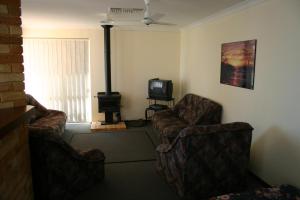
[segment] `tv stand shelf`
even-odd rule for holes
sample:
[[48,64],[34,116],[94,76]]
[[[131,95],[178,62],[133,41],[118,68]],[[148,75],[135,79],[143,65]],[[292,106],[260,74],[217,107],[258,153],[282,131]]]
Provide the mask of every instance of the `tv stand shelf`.
[[[145,113],[145,119],[148,120],[148,112],[151,111],[152,113],[155,112],[167,109],[174,106],[175,102],[175,98],[165,99],[158,99],[150,98],[148,97],[147,99],[149,103],[149,106],[146,108]],[[164,102],[164,104],[158,104],[157,101],[159,101],[159,103]]]

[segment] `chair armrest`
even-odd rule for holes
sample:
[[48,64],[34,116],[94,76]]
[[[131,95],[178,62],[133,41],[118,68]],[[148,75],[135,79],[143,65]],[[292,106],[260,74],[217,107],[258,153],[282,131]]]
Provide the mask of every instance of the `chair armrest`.
[[172,143],[168,145],[164,144],[158,146],[156,150],[158,154],[158,170],[163,171],[170,181],[175,179],[181,196],[187,193],[197,193],[198,196],[213,195],[216,193],[229,191],[235,187],[242,187],[248,165],[252,133],[253,128],[248,123],[236,122],[234,123],[213,125],[197,126],[188,127],[182,130]]
[[[209,138],[214,138],[222,144],[223,143],[230,140],[229,135],[231,138],[235,138],[242,143],[244,141],[240,139],[244,139],[249,146],[251,144],[252,132],[253,128],[248,123],[240,122],[233,122],[235,123],[221,124],[207,125],[195,126],[191,126],[181,130],[179,134],[173,142],[173,143],[168,145],[162,144],[156,149],[163,154],[177,147],[179,142],[183,146],[183,150],[187,151],[192,149],[190,148],[195,145],[195,141],[198,143]],[[196,146],[201,149],[204,146]],[[209,143],[205,143],[204,145],[209,145]],[[222,142],[220,140],[221,138]]]
[[[31,130],[29,140],[30,138],[30,144],[33,151],[38,148],[40,153],[44,151],[44,154],[59,155],[59,157],[63,156],[67,160],[77,161],[90,162],[104,161],[105,157],[103,153],[99,150],[98,149],[94,149],[86,151],[79,152],[74,149],[57,134],[53,133],[51,130],[45,129],[39,129],[35,130]],[[50,156],[53,160],[54,159],[58,158],[55,156]]]
[[36,199],[47,199],[49,196],[52,199],[71,199],[75,198],[77,194],[101,181],[104,176],[104,162],[105,158],[103,153],[99,150],[94,149],[89,151],[80,153],[75,150],[58,135],[53,133],[52,131],[42,130],[35,130],[29,132],[29,139],[31,155],[32,173],[35,194],[38,198]]
[[179,144],[173,144],[173,146],[178,145],[185,151],[185,154],[190,155],[194,153],[202,152],[203,156],[211,156],[207,153],[212,153],[220,155],[227,153],[233,155],[241,153],[246,154],[248,158],[250,153],[250,148],[253,128],[249,124],[240,122],[234,122],[236,123],[220,124],[212,125],[196,126],[188,127],[184,129],[179,133],[177,141]]
[[153,114],[152,119],[152,123],[155,128],[158,128],[159,127],[159,123],[163,120],[169,118],[173,116],[177,116],[177,114],[172,110],[174,109],[165,109],[167,110],[158,111]]
[[79,154],[83,157],[81,158],[87,161],[92,162],[103,161],[105,158],[104,153],[98,149],[91,149],[93,150],[83,151],[82,150]]
[[177,115],[172,108],[171,108],[164,110],[155,112],[153,116],[153,118],[163,118],[165,117]]

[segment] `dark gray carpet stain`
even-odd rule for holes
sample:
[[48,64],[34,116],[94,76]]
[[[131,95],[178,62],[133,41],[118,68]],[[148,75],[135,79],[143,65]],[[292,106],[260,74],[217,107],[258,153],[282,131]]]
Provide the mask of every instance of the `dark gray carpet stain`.
[[147,162],[119,163],[109,164],[105,164],[105,179],[99,184],[81,194],[76,200],[98,200],[100,199],[111,200],[175,200],[179,199],[175,193],[163,180],[155,171],[155,161],[149,161]]
[[147,134],[147,132],[142,130],[135,131],[131,130],[132,131],[116,132],[103,132],[87,134],[74,134],[71,141],[71,145],[76,149],[85,150],[97,148],[103,151],[106,157],[106,163],[121,162],[143,161],[146,160],[153,160],[156,158],[155,151],[155,147]]

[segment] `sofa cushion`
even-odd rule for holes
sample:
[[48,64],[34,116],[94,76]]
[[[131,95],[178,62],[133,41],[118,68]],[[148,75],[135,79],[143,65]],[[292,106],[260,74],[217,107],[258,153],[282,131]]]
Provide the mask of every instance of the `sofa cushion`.
[[187,94],[177,103],[174,109],[178,114],[179,118],[185,121],[190,125],[203,124],[210,124],[219,123],[221,118],[221,116],[222,106],[215,102],[206,98],[198,96],[198,95],[191,94]]
[[26,104],[28,105],[35,106],[34,111],[30,117],[29,122],[30,123],[31,123],[37,119],[39,119],[39,118],[44,116],[48,114],[48,109],[46,108],[37,101],[32,95],[28,94],[26,94]]
[[163,140],[167,140],[165,142],[169,143],[178,135],[179,131],[186,127],[188,124],[184,121],[178,118],[176,114],[170,109],[166,110],[165,110],[157,112],[153,115],[152,122],[154,127],[159,130],[161,139]]
[[174,116],[171,117],[162,119],[161,119],[159,123],[157,123],[158,129],[161,130],[162,135],[166,137],[173,138],[175,138],[183,128],[187,127],[188,124],[185,122]]
[[37,119],[29,125],[29,128],[31,132],[33,132],[37,130],[50,130],[54,133],[62,134],[64,131],[64,129],[66,121],[67,118],[65,113],[61,111],[53,110],[48,110],[48,114],[43,116],[43,117]]

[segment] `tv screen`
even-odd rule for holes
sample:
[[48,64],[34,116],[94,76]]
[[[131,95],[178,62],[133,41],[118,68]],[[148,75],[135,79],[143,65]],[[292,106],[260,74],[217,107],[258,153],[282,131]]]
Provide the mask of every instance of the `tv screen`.
[[173,85],[171,80],[163,80],[156,78],[157,79],[153,79],[149,80],[148,87],[148,94],[149,98],[160,100],[170,100],[172,99]]

